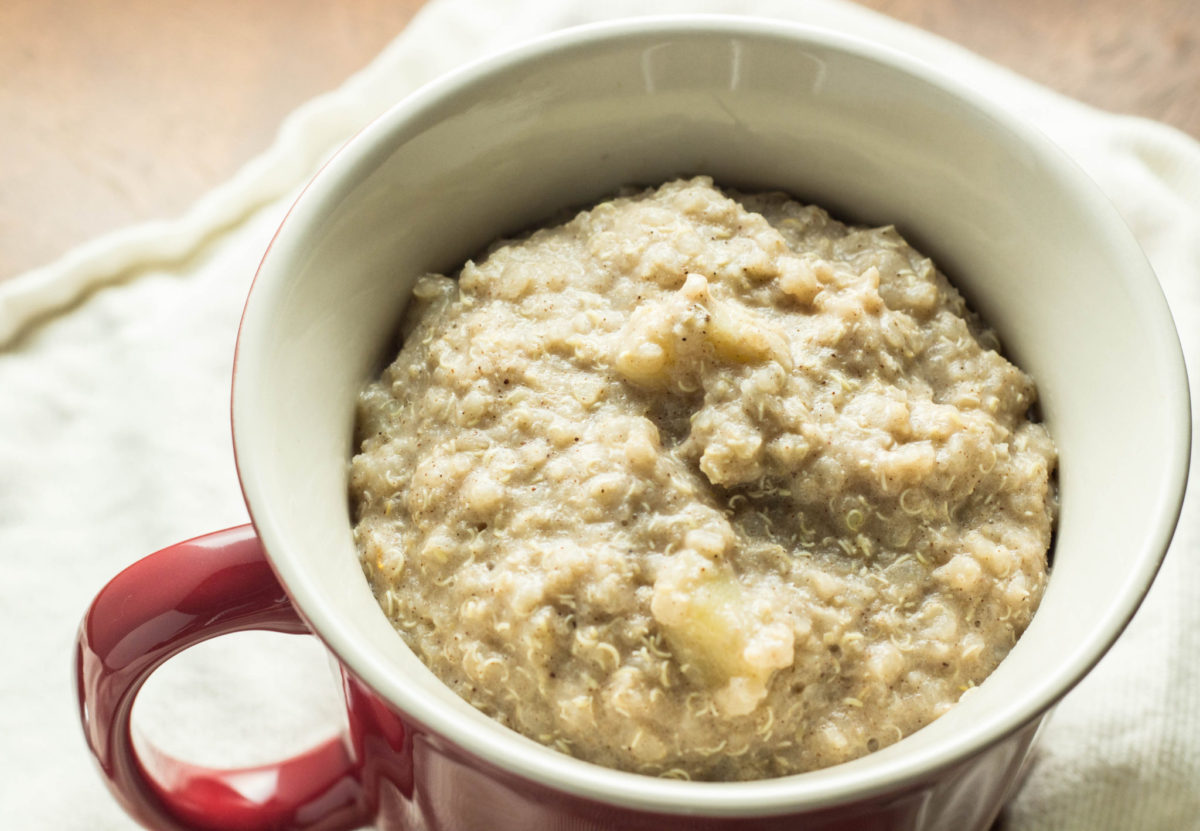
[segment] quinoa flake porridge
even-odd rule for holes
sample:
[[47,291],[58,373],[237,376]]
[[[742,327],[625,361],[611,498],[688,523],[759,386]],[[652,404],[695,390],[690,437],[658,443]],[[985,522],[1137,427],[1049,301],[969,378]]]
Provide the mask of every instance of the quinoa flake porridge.
[[652,775],[711,780],[761,779],[822,768],[887,746],[934,720],[995,668],[1028,624],[1043,593],[1055,509],[1055,451],[1045,428],[1028,417],[1036,396],[1033,381],[998,353],[998,343],[934,266],[890,228],[853,228],[781,194],[727,194],[701,176],[607,201],[555,227],[497,245],[453,279],[429,274],[416,283],[398,358],[359,396],[358,452],[350,464],[356,541],[378,602],[409,647],[463,699],[516,731],[586,761]]

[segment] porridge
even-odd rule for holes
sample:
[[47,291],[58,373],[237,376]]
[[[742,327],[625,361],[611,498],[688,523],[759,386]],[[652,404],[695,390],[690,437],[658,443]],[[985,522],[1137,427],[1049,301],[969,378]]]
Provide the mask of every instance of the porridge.
[[398,358],[359,397],[359,451],[350,464],[355,538],[377,600],[404,640],[463,699],[518,732],[587,761],[653,775],[712,780],[774,777],[844,762],[895,742],[937,718],[996,667],[1028,624],[1043,593],[1055,508],[1055,451],[1044,427],[1028,417],[1036,396],[1033,381],[999,354],[997,341],[940,273],[892,229],[850,227],[780,194],[733,194],[697,177],[605,202],[564,223],[497,246],[452,279],[431,274],[417,281]]

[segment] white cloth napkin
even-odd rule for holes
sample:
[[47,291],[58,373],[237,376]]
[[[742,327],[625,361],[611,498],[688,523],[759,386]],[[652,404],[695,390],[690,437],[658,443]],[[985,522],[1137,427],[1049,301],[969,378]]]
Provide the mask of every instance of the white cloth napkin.
[[[413,89],[459,63],[556,28],[610,17],[681,11],[759,14],[823,25],[885,43],[939,67],[1037,123],[1079,161],[1116,203],[1147,251],[1166,290],[1192,367],[1200,366],[1200,144],[1160,124],[1102,113],[1047,91],[938,38],[838,0],[609,0],[434,0],[371,65],[336,91],[308,103],[286,121],[273,147],[178,220],[144,225],[98,239],[46,267],[0,284],[0,622],[0,826],[23,829],[124,829],[134,827],[105,792],[83,744],[70,679],[74,629],[91,596],[122,567],[158,547],[246,520],[232,460],[227,404],[233,344],[240,309],[258,259],[298,188],[333,150],[371,118]],[[1108,658],[1061,704],[1042,740],[1032,772],[1002,821],[1006,830],[1200,829],[1200,507],[1190,498],[1172,550],[1147,602]],[[170,664],[144,691],[137,713],[146,733],[185,758],[214,764],[253,763],[301,749],[339,725],[336,696],[322,655],[311,639],[255,634],[219,639]]]

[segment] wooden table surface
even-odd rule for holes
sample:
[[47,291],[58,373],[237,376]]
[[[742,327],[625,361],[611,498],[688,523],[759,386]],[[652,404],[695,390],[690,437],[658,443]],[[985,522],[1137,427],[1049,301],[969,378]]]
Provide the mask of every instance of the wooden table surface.
[[[423,0],[0,0],[0,280],[44,263],[97,234],[139,221],[176,215],[269,144],[281,119],[301,102],[336,85],[365,64],[408,22]],[[1103,108],[1158,118],[1200,138],[1200,2],[1196,0],[862,0],[862,4],[947,37],[1051,87]]]

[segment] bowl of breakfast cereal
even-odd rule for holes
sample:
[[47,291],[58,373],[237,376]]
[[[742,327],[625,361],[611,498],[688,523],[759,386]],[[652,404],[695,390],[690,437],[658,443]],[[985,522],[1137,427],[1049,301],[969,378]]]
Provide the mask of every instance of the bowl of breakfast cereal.
[[[750,19],[686,15],[572,28],[456,71],[401,102],[347,144],[301,194],[266,253],[245,308],[233,382],[233,442],[252,524],[198,547],[228,553],[248,574],[239,626],[309,631],[325,643],[341,675],[349,719],[346,737],[272,769],[313,774],[277,777],[276,815],[338,817],[345,827],[634,828],[986,828],[1015,786],[1046,712],[1104,655],[1139,605],[1166,551],[1182,501],[1189,438],[1188,387],[1172,319],[1151,269],[1115,210],[1070,159],[1031,126],[931,67],[870,42],[821,29]],[[117,739],[110,781],[142,815],[188,828],[212,815],[204,787],[223,774],[196,770],[185,788]],[[127,732],[129,713],[116,704],[97,717],[111,736]],[[168,638],[176,652],[213,628]],[[129,701],[153,666],[126,680]]]

